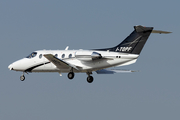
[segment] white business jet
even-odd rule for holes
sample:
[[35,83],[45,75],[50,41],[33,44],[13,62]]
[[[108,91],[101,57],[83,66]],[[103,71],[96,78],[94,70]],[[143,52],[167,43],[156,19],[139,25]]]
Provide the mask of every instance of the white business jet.
[[164,34],[171,33],[165,31],[153,30],[153,27],[145,27],[138,25],[140,26],[134,26],[134,30],[126,39],[116,46],[114,47],[102,49],[80,50],[68,50],[68,46],[65,50],[40,50],[32,52],[32,53],[25,58],[16,61],[8,66],[9,70],[19,71],[23,71],[23,75],[19,77],[21,81],[24,81],[25,79],[24,73],[35,72],[58,72],[61,77],[61,73],[68,73],[68,77],[69,79],[73,79],[75,75],[74,73],[85,73],[88,75],[87,80],[88,84],[93,82],[93,78],[91,75],[94,70],[97,74],[110,74],[128,72],[135,72],[131,70],[109,69],[106,68],[128,65],[135,63],[140,54],[140,53],[148,38],[151,33],[166,33]]

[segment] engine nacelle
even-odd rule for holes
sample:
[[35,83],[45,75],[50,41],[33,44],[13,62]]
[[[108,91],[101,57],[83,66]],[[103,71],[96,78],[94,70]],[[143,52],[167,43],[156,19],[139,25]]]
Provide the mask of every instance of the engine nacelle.
[[102,58],[101,54],[97,53],[98,52],[86,51],[79,51],[75,53],[75,57],[79,60],[84,61],[90,61],[100,59]]

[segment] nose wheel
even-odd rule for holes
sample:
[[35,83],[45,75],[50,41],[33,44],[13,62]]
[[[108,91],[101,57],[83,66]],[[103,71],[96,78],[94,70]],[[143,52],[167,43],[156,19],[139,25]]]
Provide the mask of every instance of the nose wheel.
[[22,81],[26,80],[25,79],[24,73],[21,77],[20,75],[20,80]]

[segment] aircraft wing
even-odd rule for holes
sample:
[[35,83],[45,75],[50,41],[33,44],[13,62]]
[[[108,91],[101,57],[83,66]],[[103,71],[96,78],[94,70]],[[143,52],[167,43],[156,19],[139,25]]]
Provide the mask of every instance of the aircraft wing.
[[80,70],[76,67],[78,66],[75,66],[60,59],[51,54],[45,54],[44,57],[46,58],[56,66],[57,68],[62,69],[75,68],[73,69]]
[[138,72],[136,71],[128,70],[114,69],[100,69],[102,70],[97,70],[96,73],[99,74],[108,74],[121,73],[125,73]]

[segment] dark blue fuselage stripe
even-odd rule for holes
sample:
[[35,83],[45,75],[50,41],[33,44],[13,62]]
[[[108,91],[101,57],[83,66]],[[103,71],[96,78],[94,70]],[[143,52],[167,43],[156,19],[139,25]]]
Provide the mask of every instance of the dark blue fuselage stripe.
[[45,62],[47,63],[43,63],[29,68],[24,71],[26,72],[30,72],[34,69],[40,66],[51,63],[49,62]]

